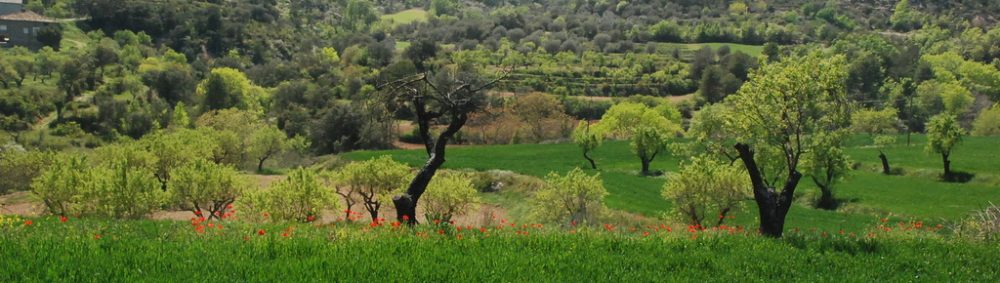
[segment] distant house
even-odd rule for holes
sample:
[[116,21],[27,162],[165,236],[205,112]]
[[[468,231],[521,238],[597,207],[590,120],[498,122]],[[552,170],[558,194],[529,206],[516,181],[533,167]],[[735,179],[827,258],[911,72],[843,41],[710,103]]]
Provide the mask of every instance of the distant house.
[[24,10],[21,0],[0,0],[0,46],[6,47],[17,46],[24,46],[33,49],[41,48],[42,44],[37,39],[38,32],[43,28],[49,25],[58,24],[56,20],[48,18],[33,12]]

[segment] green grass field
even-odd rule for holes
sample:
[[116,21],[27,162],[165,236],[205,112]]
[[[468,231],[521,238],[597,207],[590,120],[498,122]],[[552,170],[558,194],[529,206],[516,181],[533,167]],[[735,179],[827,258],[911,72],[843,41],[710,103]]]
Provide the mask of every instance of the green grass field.
[[409,24],[415,22],[423,22],[427,21],[428,17],[430,16],[429,12],[419,8],[410,9],[401,11],[396,13],[383,15],[380,17],[382,21],[388,22],[392,26],[402,25]]
[[225,281],[254,282],[294,281],[301,282],[330,281],[431,281],[435,282],[530,281],[582,282],[599,281],[693,281],[708,278],[720,281],[871,281],[988,282],[1000,279],[998,246],[933,237],[880,234],[873,236],[826,235],[813,232],[791,233],[782,240],[765,239],[751,234],[652,230],[626,231],[585,230],[573,233],[545,228],[496,228],[464,230],[423,226],[412,229],[361,225],[314,226],[302,224],[288,226],[227,223],[224,229],[211,228],[200,234],[183,222],[149,221],[113,221],[74,218],[65,223],[53,218],[38,218],[30,226],[18,223],[0,224],[0,266],[0,282],[130,282],[151,280],[160,282]]
[[[897,145],[885,151],[894,166],[919,174],[896,176],[885,176],[878,173],[878,153],[863,136],[855,139],[848,151],[853,160],[861,163],[861,169],[852,172],[850,176],[835,188],[837,197],[846,202],[842,211],[828,211],[816,209],[802,202],[790,211],[787,227],[817,228],[829,230],[845,229],[857,232],[871,226],[881,218],[914,219],[936,224],[959,220],[991,203],[1000,203],[1000,184],[996,184],[1000,160],[983,157],[988,156],[1000,156],[1000,138],[968,137],[953,153],[953,165],[957,170],[970,172],[977,175],[971,182],[962,184],[940,182],[935,174],[941,170],[939,156],[924,152],[924,138],[914,134],[911,146],[906,146],[906,136],[899,137]],[[477,170],[501,169],[538,177],[542,177],[550,172],[565,172],[577,167],[589,167],[574,144],[526,145],[476,146],[452,147],[448,152],[446,168],[469,168]],[[661,217],[671,209],[672,204],[660,196],[660,190],[666,180],[662,177],[642,177],[638,175],[639,161],[631,152],[626,141],[605,142],[594,154],[600,170],[591,173],[600,173],[610,195],[606,200],[608,207],[651,217]],[[383,155],[389,155],[412,166],[421,166],[426,158],[424,152],[417,150],[393,150],[389,151],[359,151],[343,155],[346,159],[361,160]],[[748,200],[743,211],[738,214],[735,223],[745,225],[756,225],[754,203]],[[665,155],[653,161],[652,168],[665,171],[675,171],[681,159]],[[801,197],[819,192],[807,176],[800,184],[797,193]]]

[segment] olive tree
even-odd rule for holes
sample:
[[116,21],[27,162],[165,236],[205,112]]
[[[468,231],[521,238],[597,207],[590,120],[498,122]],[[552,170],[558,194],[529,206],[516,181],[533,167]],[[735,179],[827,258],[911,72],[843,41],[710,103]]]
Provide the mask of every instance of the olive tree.
[[545,186],[534,194],[530,201],[532,205],[531,214],[537,219],[541,221],[567,224],[572,223],[578,223],[582,225],[595,223],[606,209],[604,205],[604,198],[608,195],[599,174],[589,175],[579,168],[575,168],[563,175],[553,172],[548,174],[545,178]]
[[952,180],[953,175],[951,169],[951,164],[950,155],[955,146],[960,142],[963,135],[965,135],[965,130],[960,126],[957,118],[954,115],[943,113],[930,118],[926,125],[927,143],[926,150],[930,152],[941,154],[944,169],[943,176],[945,180]]
[[575,144],[581,148],[584,158],[589,161],[591,168],[596,170],[597,166],[595,160],[590,155],[590,153],[601,145],[604,139],[603,134],[598,131],[598,127],[592,127],[588,121],[581,121],[572,133],[572,137]]
[[867,109],[854,112],[851,118],[851,129],[855,132],[868,134],[879,151],[879,157],[881,161],[883,169],[883,174],[887,175],[891,174],[890,165],[887,157],[884,152],[885,147],[895,143],[895,137],[893,136],[902,123],[898,117],[898,111],[894,108],[886,108],[882,110],[875,110]]
[[[483,91],[508,77],[510,70],[502,70],[495,79],[485,82],[478,71],[466,65],[448,67],[436,73],[423,73],[404,78],[379,86],[385,96],[384,100],[394,107],[411,109],[414,114],[418,137],[423,141],[428,160],[411,181],[403,193],[392,198],[397,212],[397,219],[411,225],[417,223],[416,212],[417,203],[439,168],[444,164],[447,145],[468,121],[470,114],[480,110],[486,105]],[[431,129],[436,122],[445,125],[436,138],[431,138]]]
[[814,150],[816,134],[838,130],[847,127],[849,120],[845,83],[847,74],[844,56],[830,56],[814,53],[800,58],[787,58],[764,66],[753,74],[748,82],[744,84],[736,95],[728,97],[726,101],[732,108],[732,115],[728,115],[727,126],[737,142],[735,147],[750,177],[754,196],[759,212],[761,234],[771,237],[781,237],[786,216],[791,206],[795,190],[802,176],[798,170],[804,154]]
[[630,139],[632,151],[639,157],[642,166],[640,171],[644,175],[651,175],[649,168],[650,163],[661,153],[667,150],[667,142],[674,138],[676,134],[682,131],[678,123],[669,119],[664,115],[667,111],[659,111],[644,104],[631,102],[622,102],[611,107],[602,118],[599,124],[602,131],[607,133],[611,136]]
[[228,166],[216,164],[204,159],[198,159],[174,170],[172,178],[168,181],[168,193],[173,204],[192,212],[198,217],[204,216],[203,211],[208,212],[207,220],[220,219],[240,194],[242,189],[245,185],[239,177],[237,170]]
[[743,170],[736,165],[719,161],[708,156],[698,156],[691,159],[689,163],[682,164],[679,172],[667,173],[667,181],[664,185],[661,193],[663,197],[674,202],[674,211],[692,225],[704,225],[709,216],[717,215],[716,226],[723,224],[727,215],[740,207],[743,200],[750,197],[749,193],[750,182]]
[[436,178],[429,184],[424,201],[425,217],[427,221],[439,221],[445,223],[450,222],[454,216],[463,214],[467,211],[474,208],[479,201],[478,193],[472,183],[471,178],[462,174],[456,173],[448,173]]

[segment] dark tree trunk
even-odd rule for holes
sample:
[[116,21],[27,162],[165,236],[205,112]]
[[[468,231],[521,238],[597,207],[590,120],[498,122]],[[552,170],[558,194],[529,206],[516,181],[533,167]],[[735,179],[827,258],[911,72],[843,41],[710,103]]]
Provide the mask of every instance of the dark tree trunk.
[[596,165],[595,160],[590,157],[588,152],[585,151],[583,154],[584,158],[588,160],[592,168],[592,169],[597,170],[597,166]]
[[782,191],[778,192],[766,184],[755,160],[753,150],[746,144],[739,143],[735,145],[741,159],[746,167],[752,183],[754,197],[759,210],[760,228],[760,232],[764,235],[768,237],[778,238],[782,236],[786,216],[791,206],[794,191],[798,183],[802,176],[798,171],[791,169]]
[[[461,128],[466,122],[469,117],[465,114],[453,115],[448,128],[438,136],[429,152],[428,160],[411,182],[404,193],[393,198],[393,202],[397,211],[397,219],[410,225],[417,224],[416,209],[418,200],[426,190],[427,186],[438,170],[445,162],[446,147],[449,141]],[[426,123],[420,123],[420,127],[421,135],[428,136],[429,129],[425,127]],[[425,140],[428,145],[432,144],[429,141]]]
[[650,161],[649,161],[645,159],[641,159],[642,164],[641,173],[641,174],[645,176],[649,176],[650,175],[649,168]]
[[942,157],[944,169],[944,177],[946,180],[950,180],[952,175],[951,167],[950,165],[949,154],[947,153],[942,153]]
[[883,174],[888,175],[892,174],[891,173],[889,162],[884,152],[880,151],[880,153],[879,157],[882,163],[883,170]]
[[822,184],[817,183],[817,185],[820,189],[821,193],[820,199],[818,200],[817,207],[822,209],[831,210],[835,209],[837,205],[831,190],[828,186],[820,185]]
[[258,163],[257,170],[258,173],[263,172],[263,165],[267,158],[261,158]]

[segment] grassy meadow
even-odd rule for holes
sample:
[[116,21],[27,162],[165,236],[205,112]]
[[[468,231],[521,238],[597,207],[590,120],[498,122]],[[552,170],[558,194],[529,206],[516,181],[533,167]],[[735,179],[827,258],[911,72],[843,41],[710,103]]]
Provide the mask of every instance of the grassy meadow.
[[[1000,203],[1000,160],[982,157],[987,156],[1000,156],[1000,137],[967,137],[952,154],[954,170],[975,174],[969,183],[948,183],[939,181],[937,177],[941,170],[940,156],[924,152],[925,137],[913,134],[908,146],[906,136],[897,137],[897,144],[884,150],[892,166],[903,170],[903,175],[883,176],[877,150],[863,135],[854,139],[847,152],[860,167],[835,187],[835,194],[843,203],[839,211],[829,211],[812,208],[806,199],[819,193],[809,177],[803,178],[797,191],[799,202],[789,213],[787,227],[815,228],[832,231],[843,229],[857,231],[873,225],[883,218],[918,220],[936,224],[959,220],[991,203]],[[606,204],[611,208],[650,217],[662,217],[671,210],[672,204],[660,196],[665,177],[639,177],[639,160],[631,152],[628,141],[612,141],[600,146],[593,155],[597,161],[599,170],[592,171],[576,145],[568,144],[477,146],[456,146],[448,150],[446,168],[469,168],[482,171],[497,169],[538,177],[542,177],[552,171],[563,173],[577,167],[588,168],[588,172],[600,174],[609,193]],[[418,150],[393,150],[389,151],[360,151],[346,154],[342,157],[352,160],[362,160],[382,155],[390,155],[395,159],[413,166],[420,166],[426,159],[425,152]],[[667,172],[676,170],[681,160],[677,157],[662,154],[650,165],[653,169]],[[754,203],[748,200],[734,222],[741,225],[756,225]]]

